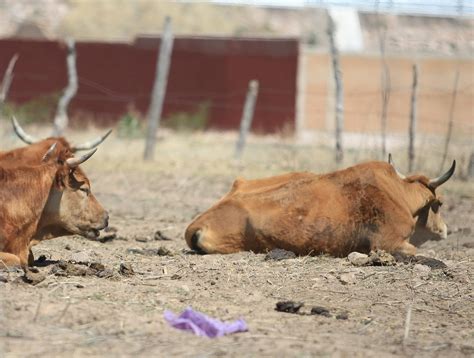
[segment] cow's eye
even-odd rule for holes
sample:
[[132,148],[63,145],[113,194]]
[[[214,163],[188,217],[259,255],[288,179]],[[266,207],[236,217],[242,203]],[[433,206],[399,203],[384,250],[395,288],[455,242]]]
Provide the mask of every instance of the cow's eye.
[[90,189],[86,187],[81,187],[83,188],[79,188],[79,190],[86,193],[86,195],[89,195],[90,193]]

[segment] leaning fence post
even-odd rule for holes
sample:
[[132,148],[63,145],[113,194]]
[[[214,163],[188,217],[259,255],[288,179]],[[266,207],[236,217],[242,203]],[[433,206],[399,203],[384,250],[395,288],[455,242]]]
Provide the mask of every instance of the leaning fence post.
[[443,155],[442,161],[441,162],[440,170],[441,172],[444,167],[444,166],[447,156],[449,146],[451,138],[454,118],[455,100],[456,102],[457,93],[458,89],[459,73],[459,67],[458,67],[455,74],[454,84],[453,89],[450,108],[449,117],[448,127],[446,137]]
[[156,141],[156,134],[159,127],[163,106],[171,58],[174,38],[171,23],[171,18],[167,16],[164,23],[164,28],[159,50],[159,56],[157,56],[157,61],[154,85],[149,110],[147,115],[148,119],[144,157],[145,160],[153,160]]
[[343,148],[342,133],[344,125],[344,106],[342,74],[339,61],[339,53],[335,41],[335,25],[330,15],[328,15],[328,27],[327,31],[329,39],[335,83],[335,97],[336,101],[335,108],[335,130],[336,150],[336,154],[335,158],[337,163],[341,163],[343,160]]
[[71,38],[66,41],[68,51],[67,56],[68,84],[63,94],[58,103],[56,114],[54,120],[54,129],[53,131],[55,136],[61,136],[68,125],[68,121],[67,108],[70,102],[75,95],[77,91],[78,87],[78,82],[76,64],[76,55],[75,42]]
[[2,81],[0,87],[0,103],[4,102],[6,100],[11,84],[13,77],[13,70],[16,62],[18,58],[18,54],[15,54],[10,60],[6,70]]
[[238,140],[236,144],[235,154],[235,158],[239,159],[240,158],[245,145],[246,139],[252,123],[254,112],[258,91],[259,84],[257,80],[251,80],[249,83],[248,91],[246,96],[246,100],[244,106],[241,120],[239,136]]
[[410,123],[409,124],[409,137],[408,160],[409,164],[408,171],[412,172],[414,168],[415,150],[415,136],[417,120],[416,119],[416,102],[417,98],[418,76],[418,68],[417,64],[413,64],[413,76],[411,98]]

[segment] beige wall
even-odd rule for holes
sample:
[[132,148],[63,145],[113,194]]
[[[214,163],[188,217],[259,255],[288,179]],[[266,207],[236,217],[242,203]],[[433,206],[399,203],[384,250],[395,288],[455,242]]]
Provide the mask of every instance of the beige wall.
[[[474,126],[473,114],[474,110],[474,61],[467,59],[459,60],[443,58],[419,58],[387,57],[392,87],[388,111],[388,133],[403,133],[407,131],[409,118],[412,75],[412,65],[416,60],[419,71],[418,101],[417,108],[418,130],[428,134],[444,134],[447,128],[456,68],[459,66],[460,74],[454,116],[454,129],[456,134],[473,136]],[[344,105],[345,131],[350,132],[363,132],[376,133],[380,132],[381,95],[380,91],[381,71],[380,56],[356,55],[341,55],[344,90]],[[300,93],[297,95],[302,96],[299,121],[301,130],[329,131],[333,129],[334,109],[334,85],[331,62],[328,54],[303,52],[303,68],[300,69]]]

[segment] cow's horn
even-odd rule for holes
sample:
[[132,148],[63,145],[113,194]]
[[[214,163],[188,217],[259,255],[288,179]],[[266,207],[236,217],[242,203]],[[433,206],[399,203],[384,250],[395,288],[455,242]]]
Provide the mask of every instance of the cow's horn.
[[113,129],[109,129],[103,136],[99,137],[94,140],[77,145],[72,146],[72,151],[75,152],[81,150],[89,150],[93,149],[99,145],[109,136]]
[[430,180],[428,184],[430,188],[435,189],[439,186],[446,182],[454,173],[456,165],[456,161],[454,159],[451,167],[447,172],[440,176],[436,178]]
[[57,145],[57,142],[56,142],[52,145],[51,145],[47,152],[46,152],[42,158],[42,162],[44,162],[48,161],[51,155],[54,151]]
[[406,178],[406,176],[402,174],[397,170],[393,161],[391,153],[389,153],[388,157],[388,161],[389,163],[394,169],[397,174],[402,180]]
[[74,168],[78,166],[90,158],[97,150],[97,148],[93,150],[78,158],[70,158],[66,160],[66,164],[71,168]]
[[23,141],[28,144],[32,144],[38,141],[36,138],[26,133],[19,124],[15,117],[13,115],[11,119],[13,127],[13,128],[18,137]]

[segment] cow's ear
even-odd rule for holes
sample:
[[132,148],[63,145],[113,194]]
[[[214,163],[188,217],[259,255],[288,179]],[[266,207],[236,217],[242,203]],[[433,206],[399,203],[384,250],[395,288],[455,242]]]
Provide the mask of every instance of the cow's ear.
[[54,143],[43,156],[41,161],[45,163],[48,162],[54,157],[54,153],[57,145],[57,143]]
[[65,189],[66,185],[66,182],[67,178],[64,172],[62,171],[58,171],[58,172],[55,179],[56,187],[61,190]]

